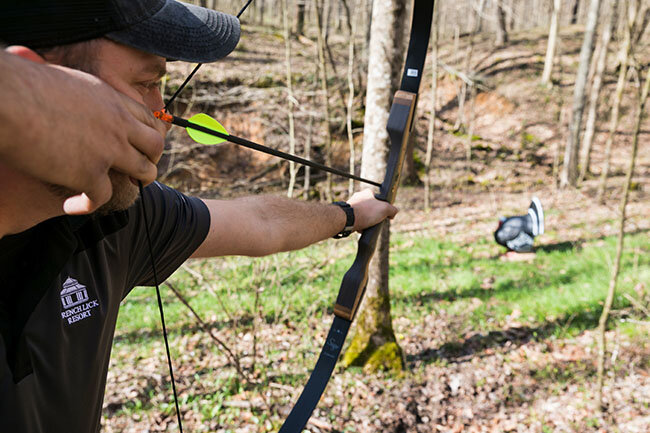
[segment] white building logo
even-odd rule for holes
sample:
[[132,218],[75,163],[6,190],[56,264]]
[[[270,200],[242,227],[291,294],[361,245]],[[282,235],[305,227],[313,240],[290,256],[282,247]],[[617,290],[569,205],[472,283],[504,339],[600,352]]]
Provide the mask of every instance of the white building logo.
[[68,277],[63,284],[63,289],[60,294],[63,310],[61,313],[62,319],[67,319],[68,325],[92,316],[92,309],[99,306],[97,299],[90,301],[86,286],[82,285],[74,278]]
[[76,280],[70,277],[63,283],[63,289],[60,293],[61,299],[62,304],[64,309],[70,308],[82,303],[89,299],[86,287],[82,285]]

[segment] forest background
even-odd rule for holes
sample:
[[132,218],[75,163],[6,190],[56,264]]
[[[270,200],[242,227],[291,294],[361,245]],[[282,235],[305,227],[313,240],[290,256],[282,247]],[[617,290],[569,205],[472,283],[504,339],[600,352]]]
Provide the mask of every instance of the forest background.
[[[650,431],[650,292],[650,202],[650,125],[644,116],[643,93],[650,68],[650,2],[642,0],[440,0],[436,6],[431,42],[420,93],[414,134],[397,201],[401,211],[391,226],[390,261],[390,286],[389,322],[399,358],[337,369],[307,428],[314,432],[453,432]],[[306,382],[330,323],[336,291],[357,247],[353,235],[349,240],[327,241],[302,251],[254,259],[238,257],[189,261],[162,286],[185,431],[276,432]],[[410,29],[410,2],[390,0],[255,0],[242,17],[242,38],[236,50],[223,61],[204,66],[172,108],[185,117],[202,111],[214,116],[233,134],[344,169],[362,170],[362,151],[380,151],[381,141],[366,139],[373,131],[364,130],[365,106],[371,23],[393,13],[402,17],[405,37]],[[153,288],[138,288],[125,301],[118,320],[101,425],[105,432],[178,431]],[[264,193],[318,200],[347,199],[350,183],[226,143],[205,147],[192,142],[179,127],[170,132],[159,179],[190,195],[225,198]],[[537,239],[534,254],[508,255],[492,238],[499,216],[524,214],[533,194],[539,197],[546,208],[546,232]],[[169,97],[195,65],[172,62],[162,88]],[[232,1],[200,1],[200,5],[235,14],[243,6]]]

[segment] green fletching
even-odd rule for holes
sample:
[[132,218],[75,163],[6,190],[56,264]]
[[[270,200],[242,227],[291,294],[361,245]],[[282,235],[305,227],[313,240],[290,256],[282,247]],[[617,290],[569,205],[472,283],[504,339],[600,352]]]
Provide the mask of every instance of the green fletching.
[[[228,133],[224,127],[216,120],[209,116],[203,113],[199,113],[188,119],[190,122],[221,133],[228,135]],[[210,145],[218,144],[226,141],[225,139],[196,130],[189,127],[186,129],[190,137],[195,141],[201,144]]]

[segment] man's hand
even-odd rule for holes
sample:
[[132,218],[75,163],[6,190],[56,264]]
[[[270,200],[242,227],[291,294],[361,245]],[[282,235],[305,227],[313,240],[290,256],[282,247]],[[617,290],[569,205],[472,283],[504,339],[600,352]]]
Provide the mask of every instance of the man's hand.
[[38,64],[0,51],[0,89],[7,98],[0,106],[0,157],[3,162],[43,181],[62,186],[79,193],[67,199],[64,204],[64,211],[69,214],[79,214],[92,212],[111,198],[112,188],[108,173],[111,168],[147,184],[155,180],[157,173],[156,164],[162,153],[167,128],[164,123],[156,119],[146,107],[117,92],[101,80],[89,74],[68,68]]
[[371,189],[366,189],[352,195],[352,197],[347,201],[354,210],[355,217],[354,230],[361,231],[367,228],[375,225],[387,218],[393,219],[399,210],[389,203],[376,199]]

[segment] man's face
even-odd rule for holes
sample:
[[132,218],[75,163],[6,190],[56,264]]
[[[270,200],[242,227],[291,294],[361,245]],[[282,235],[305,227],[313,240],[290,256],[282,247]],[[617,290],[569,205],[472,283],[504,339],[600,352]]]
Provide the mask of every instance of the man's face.
[[[120,92],[143,104],[152,110],[159,110],[163,108],[164,104],[160,91],[160,80],[166,73],[166,60],[161,57],[147,53],[101,38],[92,54],[93,73]],[[109,174],[113,188],[113,194],[110,200],[99,209],[98,213],[103,214],[128,208],[134,203],[138,196],[138,187],[127,175],[111,170]]]

